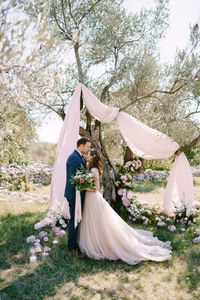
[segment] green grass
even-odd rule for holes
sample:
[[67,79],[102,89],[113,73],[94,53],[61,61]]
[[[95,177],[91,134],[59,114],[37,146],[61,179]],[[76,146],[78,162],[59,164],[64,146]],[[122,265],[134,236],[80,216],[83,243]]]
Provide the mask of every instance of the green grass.
[[152,191],[158,188],[159,187],[165,187],[167,183],[168,182],[162,181],[163,182],[159,181],[149,182],[151,181],[147,182],[134,182],[134,192],[138,192],[147,193]]
[[67,239],[66,237],[57,245],[52,246],[51,252],[50,256],[34,264],[29,264],[29,248],[26,243],[26,237],[35,233],[33,228],[34,224],[43,218],[48,206],[26,206],[22,203],[18,204],[15,211],[13,205],[2,211],[0,229],[0,299],[5,300],[14,300],[33,299],[35,300],[46,299],[136,299],[165,300],[180,299],[200,299],[200,250],[199,245],[192,244],[195,228],[200,227],[200,222],[199,217],[197,220],[198,224],[194,227],[188,227],[184,233],[179,229],[173,233],[163,229],[157,229],[153,226],[131,225],[135,228],[149,230],[153,231],[155,236],[164,241],[171,240],[173,249],[172,260],[160,263],[148,261],[132,266],[119,261],[114,262],[106,260],[93,260],[86,257],[81,258],[77,258],[70,256],[67,250]]
[[[167,181],[150,181],[146,182],[134,182],[134,192],[136,192],[147,193],[155,190],[159,187],[166,187],[167,183]],[[193,182],[195,186],[199,186],[200,184],[200,177],[194,177]]]

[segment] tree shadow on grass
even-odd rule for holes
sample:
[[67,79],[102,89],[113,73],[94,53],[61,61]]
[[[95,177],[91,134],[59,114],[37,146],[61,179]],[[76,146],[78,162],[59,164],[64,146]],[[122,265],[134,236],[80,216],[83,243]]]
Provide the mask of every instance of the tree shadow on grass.
[[[34,269],[29,263],[28,249],[26,243],[26,237],[33,234],[33,227],[35,223],[40,220],[44,215],[40,214],[27,213],[17,216],[8,216],[2,219],[2,225],[0,230],[1,238],[1,265],[3,270],[12,268],[12,264],[19,266],[27,274],[20,272],[14,276],[10,283],[4,286],[0,293],[1,300],[6,300],[13,299],[17,300],[30,299],[44,299],[45,296],[56,296],[57,288],[69,282],[77,282],[81,275],[95,274],[104,271],[111,272],[111,273],[119,271],[119,270],[127,272],[133,271],[135,272],[144,269],[148,271],[147,265],[151,262],[146,262],[133,266],[120,261],[113,262],[106,260],[93,260],[86,257],[82,258],[75,258],[70,256],[67,250],[67,239],[64,240],[57,245],[52,247],[51,256],[42,260]],[[163,262],[162,265],[167,267],[168,262]],[[19,257],[19,253],[23,254]],[[152,261],[151,265],[155,263]]]
[[10,269],[12,263],[17,264],[21,264],[25,262],[24,257],[20,258],[19,252],[25,250],[26,246],[26,238],[30,235],[34,234],[34,230],[33,228],[34,224],[43,218],[45,214],[41,214],[27,212],[20,215],[13,215],[9,214],[1,218],[0,233],[0,249],[1,247],[0,256],[0,268],[4,270],[6,269]]
[[[180,225],[176,227],[178,228],[177,232],[172,233],[161,229],[157,229],[154,234],[160,239],[164,241],[170,240],[172,245],[173,253],[178,256],[179,260],[183,261],[184,265],[186,262],[186,270],[178,276],[178,283],[183,282],[183,285],[187,285],[189,292],[196,291],[197,287],[199,287],[200,283],[200,257],[199,246],[192,243],[192,239],[194,238],[194,233],[195,227],[187,227],[186,232],[181,232]],[[198,290],[198,297],[200,296],[200,292]]]

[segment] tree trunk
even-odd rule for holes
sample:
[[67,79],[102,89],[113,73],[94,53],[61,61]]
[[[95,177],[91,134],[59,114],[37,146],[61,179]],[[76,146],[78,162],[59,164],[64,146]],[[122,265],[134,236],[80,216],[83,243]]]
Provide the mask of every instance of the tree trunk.
[[[92,143],[92,146],[98,149],[101,155],[102,159],[103,169],[102,182],[104,190],[103,193],[104,198],[112,205],[114,209],[118,212],[120,211],[121,202],[121,198],[117,197],[117,191],[114,183],[115,171],[114,167],[111,162],[107,153],[105,146],[103,142],[101,130],[101,123],[97,120],[95,121],[95,125],[92,125],[91,120],[92,119],[90,113],[86,109],[86,116],[87,120],[86,129],[80,127],[79,134],[90,139]],[[84,83],[84,78],[82,69],[82,65],[79,53],[79,44],[77,41],[74,48],[76,60],[78,71],[79,82]],[[101,101],[103,102],[105,98],[105,89],[103,89],[101,97]],[[83,100],[81,94],[81,110],[83,106]]]
[[127,146],[125,151],[124,158],[124,164],[128,161],[133,160],[134,155],[130,148]]

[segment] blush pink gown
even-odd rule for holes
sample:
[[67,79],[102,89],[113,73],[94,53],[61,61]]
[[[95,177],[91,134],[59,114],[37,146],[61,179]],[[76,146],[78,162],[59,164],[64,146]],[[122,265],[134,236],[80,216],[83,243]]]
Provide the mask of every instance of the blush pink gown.
[[[171,246],[170,242],[163,242],[154,237],[153,236],[152,232],[141,230],[135,230],[124,221],[112,208],[102,196],[100,192],[96,191],[97,192],[86,192],[82,220],[79,229],[79,247],[82,253],[86,254],[89,258],[98,259],[120,260],[133,265],[143,261],[150,260],[159,262],[171,259]],[[99,178],[98,169],[94,168],[91,171]],[[99,186],[99,179],[98,184]]]

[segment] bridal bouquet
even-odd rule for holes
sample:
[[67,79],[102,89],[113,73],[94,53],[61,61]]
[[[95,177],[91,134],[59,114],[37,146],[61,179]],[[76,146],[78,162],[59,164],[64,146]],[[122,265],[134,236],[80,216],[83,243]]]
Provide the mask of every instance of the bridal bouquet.
[[94,188],[95,182],[95,178],[92,173],[83,166],[81,165],[80,169],[78,170],[77,171],[74,176],[71,177],[70,181],[73,186],[75,186],[75,189],[81,191],[88,189],[88,188],[93,190]]

